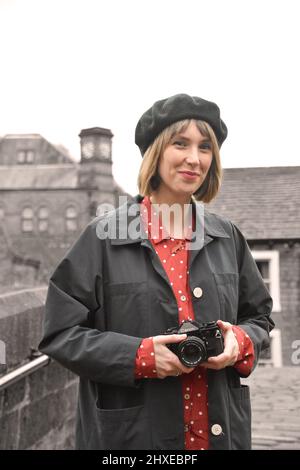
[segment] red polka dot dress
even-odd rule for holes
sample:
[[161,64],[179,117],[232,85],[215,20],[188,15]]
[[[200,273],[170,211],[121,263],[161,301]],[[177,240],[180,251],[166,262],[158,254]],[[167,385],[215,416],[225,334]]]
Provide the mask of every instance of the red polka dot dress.
[[[154,248],[168,277],[178,304],[178,317],[179,323],[185,320],[194,320],[194,314],[189,285],[188,256],[189,252],[187,245],[190,238],[187,233],[185,240],[170,238],[162,226],[154,235],[151,216],[156,213],[151,211],[151,203],[149,197],[144,197],[141,206],[141,212],[143,223],[148,225],[145,229]],[[205,367],[198,366],[192,373],[180,375],[184,410],[184,421],[183,425],[185,436],[185,450],[205,450],[209,448],[209,435],[207,377]],[[144,338],[137,352],[135,370],[135,378],[157,378],[157,373],[155,363],[155,357],[152,338]],[[251,339],[240,327],[233,327],[239,345],[240,353],[235,366],[244,376],[249,375],[253,366],[254,356],[254,349]]]

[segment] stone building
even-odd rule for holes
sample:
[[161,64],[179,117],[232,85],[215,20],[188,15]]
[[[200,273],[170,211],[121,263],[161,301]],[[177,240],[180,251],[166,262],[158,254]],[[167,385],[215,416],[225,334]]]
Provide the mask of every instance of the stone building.
[[5,292],[9,288],[22,288],[46,283],[50,272],[86,224],[96,215],[97,207],[106,203],[115,206],[118,202],[118,195],[127,195],[115,182],[112,173],[112,136],[111,130],[97,127],[80,131],[81,158],[80,162],[75,162],[62,147],[54,146],[39,134],[23,135],[6,135],[0,141],[0,291]]
[[271,335],[272,339],[270,351],[261,362],[277,366],[286,365],[298,365],[300,345],[300,166],[292,167],[270,167],[225,169],[221,190],[217,197],[208,207],[211,212],[215,212],[227,217],[241,229],[247,240],[260,271],[273,299],[273,316],[276,326]]

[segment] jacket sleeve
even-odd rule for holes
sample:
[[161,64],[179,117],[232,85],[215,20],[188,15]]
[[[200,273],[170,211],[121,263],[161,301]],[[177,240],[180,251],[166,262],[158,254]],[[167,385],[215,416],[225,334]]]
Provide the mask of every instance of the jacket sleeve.
[[265,285],[249,247],[243,235],[233,223],[233,233],[236,247],[237,259],[239,271],[239,299],[237,324],[241,328],[249,335],[254,347],[254,359],[253,370],[257,364],[260,356],[260,352],[268,347],[270,343],[269,338],[269,332],[274,328],[274,323],[270,316],[273,304],[272,299]]
[[92,221],[85,229],[56,268],[50,279],[45,308],[44,329],[43,336],[39,346],[40,351],[48,355],[79,376],[98,382],[135,387],[135,361],[136,353],[142,339],[109,331],[93,329],[91,319],[97,315],[103,316],[100,323],[105,325],[105,307],[103,299],[103,251],[106,241],[98,239],[96,231],[96,222]]

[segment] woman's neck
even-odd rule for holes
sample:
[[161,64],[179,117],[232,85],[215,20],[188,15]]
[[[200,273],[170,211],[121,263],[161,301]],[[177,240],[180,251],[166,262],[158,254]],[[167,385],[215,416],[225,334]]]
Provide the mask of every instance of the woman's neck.
[[158,192],[152,192],[150,196],[150,199],[151,203],[156,204],[165,204],[169,206],[171,206],[175,204],[179,204],[183,208],[185,204],[190,204],[191,200],[191,196],[190,195],[186,195],[180,196],[172,194],[161,194]]
[[162,222],[165,228],[172,238],[183,239],[189,228],[191,224],[191,205],[190,207],[191,197],[189,196],[187,197],[185,196],[180,199],[171,196],[167,197],[164,195],[163,199],[159,194],[153,192],[150,196],[150,200],[152,204],[155,204],[158,211],[162,219]]

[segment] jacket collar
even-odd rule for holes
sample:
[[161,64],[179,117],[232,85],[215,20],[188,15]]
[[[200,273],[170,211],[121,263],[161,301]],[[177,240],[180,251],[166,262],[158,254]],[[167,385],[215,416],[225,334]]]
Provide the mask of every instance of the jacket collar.
[[[143,225],[141,222],[141,216],[140,212],[142,205],[140,204],[144,197],[138,194],[116,209],[112,211],[101,219],[99,222],[110,225],[110,221],[112,223],[111,227],[109,227],[111,243],[113,245],[121,245],[142,242],[143,240],[148,238],[146,233],[143,230]],[[230,238],[230,233],[225,230],[215,215],[204,209],[204,245],[205,245],[214,238]],[[203,224],[203,203],[192,200],[193,211],[196,215],[196,227],[201,227]],[[137,228],[135,237],[128,234],[128,228],[132,222]],[[117,231],[113,235],[111,231],[113,229]],[[191,240],[195,239],[195,234]],[[115,228],[112,227],[115,222]]]

